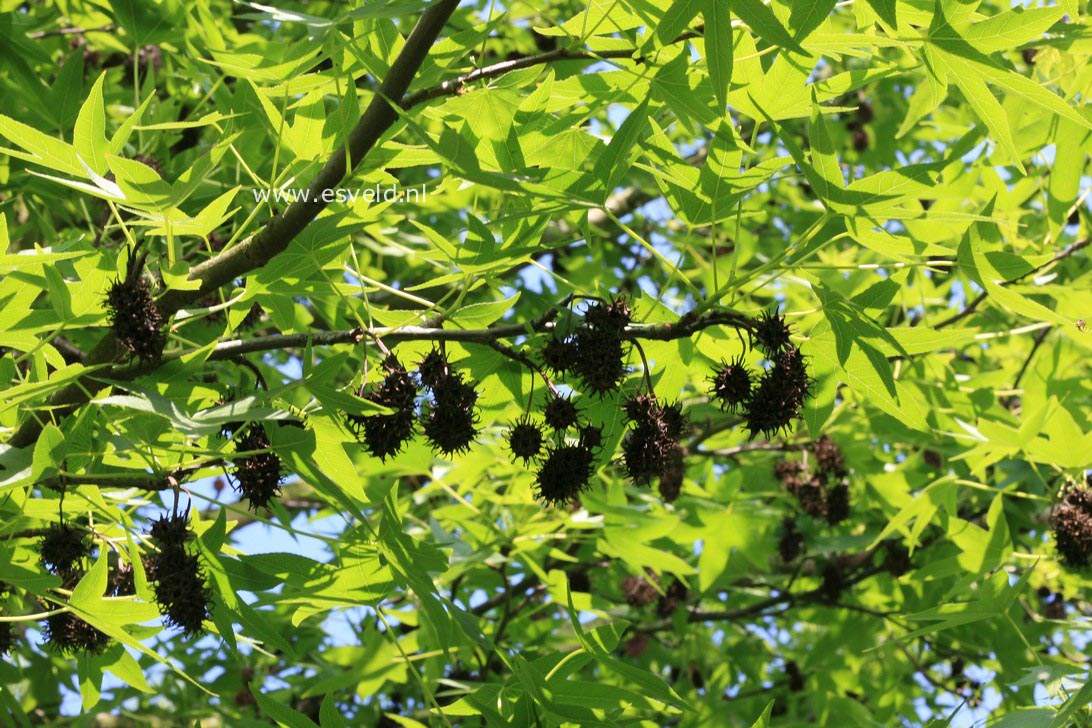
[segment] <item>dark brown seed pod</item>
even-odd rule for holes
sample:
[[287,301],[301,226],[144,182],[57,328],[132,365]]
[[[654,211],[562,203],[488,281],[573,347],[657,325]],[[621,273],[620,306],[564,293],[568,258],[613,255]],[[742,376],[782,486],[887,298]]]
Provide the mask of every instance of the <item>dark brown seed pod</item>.
[[199,556],[187,552],[183,547],[163,548],[153,556],[156,580],[153,584],[154,595],[167,626],[179,629],[188,636],[202,633],[204,621],[210,617],[211,590],[200,567]]
[[765,372],[747,404],[745,415],[746,425],[752,439],[761,432],[768,438],[789,427],[793,421],[799,417],[801,408],[810,394],[811,381],[808,375],[804,358],[798,349],[791,347],[776,355],[773,366]]
[[782,521],[781,534],[778,545],[778,550],[781,557],[784,562],[788,563],[793,561],[803,553],[804,549],[804,540],[803,535],[798,531],[795,519],[791,518],[787,518]]
[[860,124],[867,124],[872,122],[875,117],[874,107],[868,100],[861,100],[858,106],[857,113],[857,119]]
[[844,483],[839,483],[827,489],[826,502],[824,508],[826,518],[829,524],[835,525],[847,519],[850,514],[850,498],[848,485]]
[[905,545],[898,541],[892,540],[888,540],[883,543],[884,551],[884,557],[881,565],[888,573],[897,578],[913,568],[913,566],[910,556],[909,551]]
[[844,477],[847,473],[844,456],[838,445],[825,434],[812,443],[811,449],[815,459],[817,469],[821,471],[837,477]]
[[543,434],[540,426],[529,417],[524,414],[508,432],[508,445],[513,457],[523,459],[524,463],[528,463],[539,455],[543,446]]
[[664,595],[658,598],[656,610],[657,615],[661,618],[666,618],[673,614],[678,607],[686,602],[689,597],[689,591],[684,583],[676,578],[667,588]]
[[788,679],[788,687],[791,692],[801,692],[805,687],[806,682],[804,676],[801,671],[798,664],[794,660],[790,660],[785,663],[785,672]]
[[159,361],[166,342],[163,317],[156,306],[145,277],[137,275],[127,279],[116,281],[107,293],[107,305],[113,333],[119,345],[133,356],[143,361]]
[[551,396],[544,409],[544,420],[549,427],[555,430],[565,430],[577,424],[579,417],[579,412],[576,406],[569,397]]
[[280,495],[280,487],[283,480],[281,458],[270,449],[270,443],[267,432],[261,423],[251,423],[235,441],[236,452],[259,451],[254,454],[238,457],[234,459],[235,467],[232,473],[235,488],[253,511],[268,507]]
[[46,618],[42,631],[49,647],[66,655],[81,652],[99,654],[104,651],[111,641],[107,635],[70,611],[66,611],[57,614],[53,614]]
[[579,427],[579,441],[580,445],[590,450],[601,448],[603,439],[602,431],[602,427],[587,424]]
[[677,445],[669,455],[666,467],[660,478],[659,491],[662,499],[669,504],[673,502],[680,496],[685,474],[685,462],[683,449]]
[[1067,491],[1060,502],[1054,508],[1050,518],[1056,548],[1064,564],[1070,568],[1083,569],[1092,565],[1092,489],[1082,486],[1076,486]]
[[580,326],[573,336],[577,352],[572,368],[573,373],[580,379],[584,389],[593,394],[601,396],[618,390],[627,373],[625,362],[625,349],[621,339],[609,331],[597,330],[587,326]]
[[398,454],[415,433],[416,425],[416,401],[418,390],[415,380],[392,355],[383,363],[388,373],[381,384],[373,391],[363,395],[369,400],[395,411],[389,414],[369,415],[347,415],[347,423],[358,439],[362,439],[370,454],[383,460]]
[[425,414],[423,431],[434,450],[448,456],[458,453],[469,451],[471,444],[477,435],[477,425],[479,418],[476,408],[478,394],[472,385],[463,381],[462,375],[456,372],[451,372],[435,381],[432,387],[432,401]]
[[575,365],[578,354],[576,345],[572,339],[561,339],[552,336],[547,342],[542,351],[543,362],[547,368],[557,375],[563,374],[571,370]]
[[579,445],[564,445],[549,450],[538,472],[536,482],[536,496],[547,505],[563,505],[575,501],[580,494],[589,487],[593,471],[594,455],[590,449]]
[[659,576],[653,572],[649,571],[644,576],[634,575],[628,575],[621,581],[621,590],[627,602],[632,606],[640,607],[652,603],[660,596],[657,586],[660,582]]
[[150,529],[150,538],[157,548],[162,549],[182,547],[192,536],[189,526],[188,516],[184,514],[173,514],[162,516],[153,523]]
[[90,556],[91,548],[86,538],[86,532],[74,526],[64,523],[50,524],[43,536],[39,547],[42,563],[52,573],[62,575],[69,574],[77,568],[85,557]]
[[441,379],[449,374],[449,364],[446,355],[438,349],[432,349],[418,364],[417,373],[423,385],[430,388],[435,386]]
[[711,379],[711,393],[714,399],[718,401],[723,410],[736,411],[747,403],[751,394],[751,376],[741,356],[731,362],[724,362],[721,368]]
[[0,656],[6,655],[11,651],[14,644],[15,637],[13,628],[11,622],[0,622]]
[[870,145],[870,137],[865,129],[859,127],[852,130],[852,143],[855,150],[859,152],[863,152],[869,149]]
[[589,306],[584,315],[586,324],[595,330],[617,336],[629,325],[632,313],[628,304],[624,299],[618,298],[606,304],[598,303]]
[[786,322],[784,317],[774,312],[764,312],[755,323],[752,332],[756,344],[771,358],[776,354],[790,345],[790,329]]

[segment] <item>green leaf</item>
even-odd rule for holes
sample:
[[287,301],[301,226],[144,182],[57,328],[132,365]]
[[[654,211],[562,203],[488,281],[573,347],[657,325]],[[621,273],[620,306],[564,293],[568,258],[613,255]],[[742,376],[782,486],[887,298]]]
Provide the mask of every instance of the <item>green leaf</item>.
[[768,43],[805,55],[806,53],[784,27],[774,14],[770,7],[759,0],[731,0],[731,10],[742,20],[759,36]]
[[825,21],[836,6],[837,0],[798,0],[792,4],[792,9],[789,21],[789,26],[794,32],[796,41],[801,42]]
[[705,25],[704,37],[710,78],[722,114],[728,105],[728,94],[731,81],[734,52],[733,43],[733,33],[730,14],[731,3],[727,0],[702,0],[701,9]]
[[259,689],[252,689],[252,693],[257,702],[261,712],[280,725],[290,728],[319,728],[312,720],[287,705],[276,697]]
[[884,22],[891,26],[892,29],[897,29],[896,0],[867,0],[869,5]]
[[75,124],[73,146],[82,159],[96,174],[105,175],[107,171],[107,163],[105,155],[108,148],[105,129],[105,114],[102,90],[105,72],[99,74],[99,76],[80,110]]

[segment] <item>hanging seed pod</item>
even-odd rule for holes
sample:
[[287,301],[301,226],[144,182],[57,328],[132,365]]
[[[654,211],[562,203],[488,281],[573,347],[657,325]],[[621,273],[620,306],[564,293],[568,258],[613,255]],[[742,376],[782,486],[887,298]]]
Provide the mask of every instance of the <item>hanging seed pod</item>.
[[156,306],[145,277],[137,275],[124,280],[115,281],[108,292],[106,302],[113,332],[118,344],[139,360],[153,362],[159,360],[166,342],[163,317]]
[[543,434],[541,428],[530,417],[523,415],[508,432],[508,446],[514,458],[522,458],[525,464],[534,459],[540,454],[543,444]]
[[536,480],[536,496],[547,505],[556,505],[567,504],[575,501],[581,492],[588,488],[593,471],[594,456],[590,449],[579,444],[560,446],[549,450],[538,472]]
[[1092,565],[1092,489],[1078,485],[1067,491],[1059,504],[1055,506],[1050,517],[1056,548],[1064,564],[1072,568],[1082,569]]
[[579,411],[573,402],[567,397],[551,396],[544,409],[544,419],[547,425],[552,429],[560,431],[565,430],[578,423]]
[[90,555],[91,549],[90,545],[86,538],[86,532],[69,524],[60,523],[50,525],[43,536],[39,547],[42,563],[50,572],[60,575],[70,574],[78,567],[84,558]]
[[723,410],[736,411],[741,407],[745,406],[751,395],[751,382],[750,373],[741,356],[731,362],[724,362],[722,367],[711,379],[711,393],[714,399],[718,401]]
[[446,456],[469,451],[471,444],[477,435],[477,426],[479,418],[476,408],[478,395],[472,384],[463,381],[461,373],[450,372],[435,380],[431,386],[432,401],[426,413],[423,430],[433,449]]
[[83,652],[91,654],[101,654],[111,642],[110,637],[70,611],[66,611],[48,616],[42,629],[46,642],[52,649],[67,655]]
[[234,458],[235,467],[232,473],[235,488],[248,503],[250,509],[256,511],[262,508],[266,508],[280,495],[280,487],[283,480],[281,458],[271,450],[268,435],[263,425],[259,423],[251,423],[236,440],[236,452],[260,451],[255,454]]

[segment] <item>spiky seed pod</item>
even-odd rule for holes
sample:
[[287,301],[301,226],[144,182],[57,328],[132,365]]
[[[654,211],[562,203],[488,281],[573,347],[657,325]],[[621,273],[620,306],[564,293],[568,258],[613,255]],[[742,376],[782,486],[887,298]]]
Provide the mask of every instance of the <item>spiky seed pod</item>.
[[280,487],[283,480],[281,458],[270,449],[270,443],[267,432],[261,423],[251,423],[236,440],[236,452],[260,451],[255,454],[235,458],[235,467],[232,473],[235,488],[248,503],[250,509],[256,511],[262,508],[266,508],[280,495]]
[[601,448],[603,440],[603,428],[587,424],[579,427],[579,444],[590,450]]
[[640,426],[628,432],[622,444],[623,460],[628,475],[637,484],[646,484],[663,475],[668,468],[670,459],[678,444],[676,440],[670,437],[661,419],[647,425]]
[[644,632],[637,632],[627,639],[623,646],[623,651],[627,657],[636,659],[643,655],[646,651],[650,643],[651,639],[649,634]]
[[824,508],[826,518],[829,524],[835,525],[843,521],[849,517],[850,513],[850,504],[849,489],[847,483],[838,483],[827,490]]
[[377,389],[366,396],[370,401],[395,410],[392,414],[370,415],[347,415],[347,424],[357,437],[362,439],[370,454],[384,461],[389,457],[398,454],[415,433],[416,423],[415,407],[418,390],[414,378],[391,356],[383,363],[388,373]]
[[163,316],[156,306],[145,277],[137,275],[114,283],[106,295],[112,329],[118,343],[133,356],[143,361],[159,361],[166,342]]
[[438,349],[433,349],[418,363],[417,372],[420,379],[423,385],[430,388],[434,387],[441,379],[449,374],[449,364],[446,355]]
[[73,572],[83,559],[90,555],[91,549],[90,545],[83,530],[66,523],[51,524],[42,538],[40,545],[41,562],[51,573],[63,575]]
[[576,345],[572,339],[561,339],[552,336],[547,342],[542,351],[542,359],[546,367],[556,374],[561,375],[572,369],[575,365],[578,353]]
[[743,358],[739,357],[731,362],[724,362],[721,369],[711,378],[711,393],[714,399],[718,400],[722,409],[729,411],[735,411],[744,406],[750,398],[752,385],[749,371],[744,363]]
[[48,644],[51,648],[64,654],[82,652],[98,654],[104,651],[110,642],[110,637],[70,611],[66,611],[48,616],[42,630]]
[[870,143],[869,135],[866,130],[860,127],[852,129],[852,143],[855,150],[861,152],[868,150]]
[[127,561],[119,561],[116,567],[111,574],[108,586],[109,593],[115,596],[129,596],[135,594],[135,579],[134,570],[131,563]]
[[585,313],[585,323],[596,330],[610,333],[616,336],[620,334],[630,322],[632,313],[628,304],[623,298],[617,298],[607,304],[597,303],[589,306]]
[[764,352],[771,357],[790,345],[790,328],[786,323],[784,317],[774,312],[763,312],[755,323],[752,332],[754,340]]
[[799,692],[803,690],[805,686],[805,679],[797,662],[790,660],[785,663],[785,672],[788,679],[788,687],[791,692]]
[[660,478],[659,491],[662,499],[668,503],[674,502],[680,494],[685,474],[685,468],[684,453],[682,447],[676,446],[669,455],[666,467]]
[[820,587],[820,593],[823,598],[830,602],[836,602],[846,587],[846,575],[840,563],[833,559],[826,562],[821,571],[822,583]]
[[803,536],[799,531],[795,519],[791,518],[786,518],[782,521],[781,530],[781,534],[778,545],[778,550],[782,560],[786,563],[792,562],[804,552],[804,540]]
[[664,423],[667,434],[672,438],[677,439],[681,437],[689,423],[687,416],[683,413],[679,403],[664,405],[661,411],[661,417]]
[[625,350],[622,340],[608,331],[600,331],[587,326],[580,326],[575,333],[576,356],[572,366],[572,371],[581,381],[584,388],[591,393],[601,396],[618,389],[627,372],[625,364]]
[[882,563],[883,568],[889,573],[897,578],[913,568],[909,552],[905,545],[898,541],[894,540],[888,540],[883,543],[884,551],[884,557]]
[[861,100],[858,106],[857,113],[857,118],[860,123],[865,124],[869,123],[874,119],[875,115],[873,105],[868,100]]
[[160,549],[181,548],[192,536],[189,526],[188,516],[184,514],[161,515],[150,527],[150,536],[153,543]]
[[11,622],[2,622],[0,625],[0,656],[8,654],[12,649],[14,642],[14,631]]
[[477,425],[479,418],[476,408],[478,394],[471,384],[464,382],[460,373],[452,372],[436,380],[431,388],[433,398],[426,415],[423,430],[433,449],[447,456],[457,453],[469,451],[470,445],[477,435]]
[[660,577],[650,570],[645,576],[629,575],[624,578],[621,583],[621,590],[628,603],[633,606],[641,607],[651,603],[660,596],[656,585],[660,583]]
[[187,636],[201,633],[204,621],[210,617],[211,590],[200,567],[199,557],[186,551],[184,547],[172,547],[159,550],[154,556],[156,580],[153,584],[154,595],[167,626],[182,630]]
[[640,394],[633,397],[622,404],[623,411],[630,422],[640,426],[647,424],[659,418],[660,414],[659,407],[654,396],[644,394]]
[[775,356],[774,365],[764,373],[747,404],[745,416],[751,439],[762,432],[768,439],[782,429],[787,429],[800,414],[800,410],[810,393],[811,381],[807,373],[805,361],[798,349],[790,347]]
[[540,454],[543,444],[543,434],[541,428],[530,417],[523,415],[508,432],[508,446],[514,458],[521,458],[526,463],[530,462]]
[[551,396],[544,409],[544,419],[547,425],[555,430],[565,430],[578,423],[579,411],[573,402],[567,397],[557,397]]
[[817,470],[839,477],[844,477],[847,473],[844,456],[838,445],[825,434],[813,442],[811,447],[816,463]]
[[1050,517],[1056,547],[1064,564],[1072,568],[1082,569],[1092,565],[1092,489],[1078,485],[1068,490],[1063,497],[1062,501],[1055,506]]
[[689,592],[685,584],[676,578],[667,588],[664,595],[659,597],[656,609],[657,616],[661,618],[666,618],[673,614],[680,605],[685,603],[689,596]]
[[783,458],[778,461],[774,467],[774,474],[784,485],[788,479],[801,475],[807,468],[802,461]]
[[579,445],[565,445],[548,450],[546,457],[538,472],[536,480],[536,497],[548,505],[559,505],[571,503],[589,486],[593,471],[594,456],[591,449]]
[[814,476],[810,479],[801,482],[795,493],[802,509],[806,514],[814,518],[825,518],[827,505],[825,486],[820,478]]

